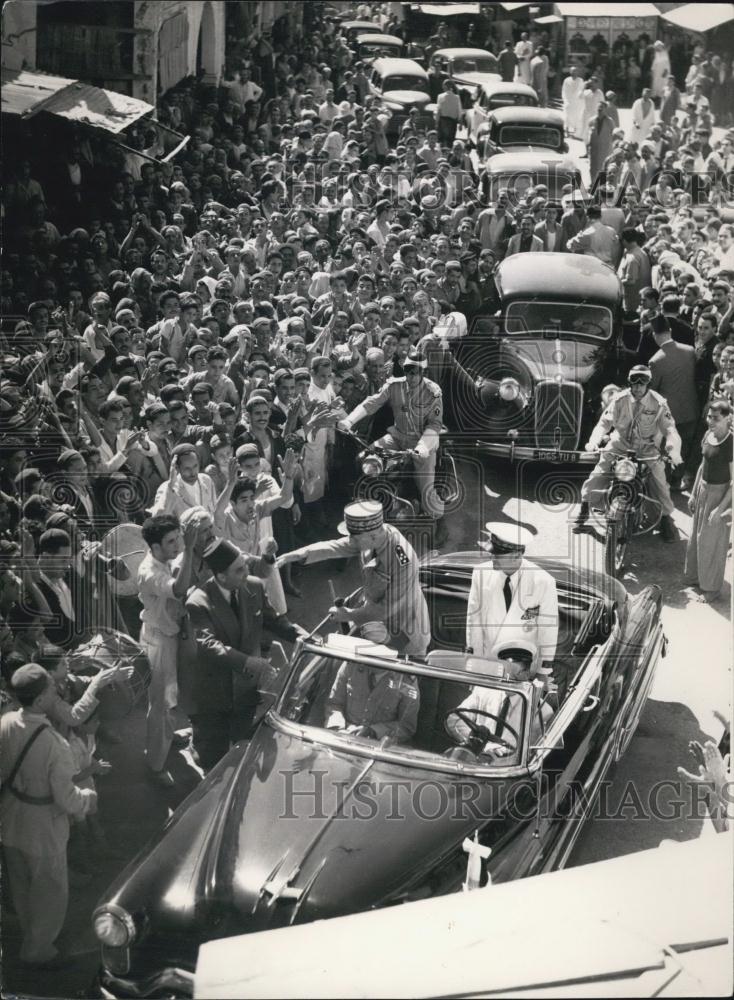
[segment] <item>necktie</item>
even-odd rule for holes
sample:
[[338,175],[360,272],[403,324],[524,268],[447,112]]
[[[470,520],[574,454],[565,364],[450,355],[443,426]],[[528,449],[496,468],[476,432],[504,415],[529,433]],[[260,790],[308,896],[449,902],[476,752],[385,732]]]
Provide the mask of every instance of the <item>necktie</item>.
[[230,605],[235,616],[239,619],[239,605],[237,595],[237,591],[233,590],[230,596]]
[[506,575],[505,580],[503,587],[503,592],[506,610],[506,612],[509,612],[510,607],[512,600],[512,591],[510,579],[510,576]]

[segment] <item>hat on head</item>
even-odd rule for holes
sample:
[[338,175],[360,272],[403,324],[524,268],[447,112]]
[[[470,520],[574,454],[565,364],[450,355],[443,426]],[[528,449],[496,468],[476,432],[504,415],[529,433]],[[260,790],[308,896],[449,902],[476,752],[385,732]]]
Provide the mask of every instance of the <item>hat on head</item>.
[[25,696],[25,700],[34,699],[44,691],[50,682],[50,676],[43,667],[35,663],[28,663],[14,671],[10,684],[14,693]]
[[641,378],[646,378],[649,382],[652,378],[652,374],[650,368],[645,365],[636,365],[631,368],[628,374],[628,380],[630,380],[634,377]]
[[252,443],[246,443],[237,448],[235,456],[238,461],[248,458],[255,457],[259,457],[259,452],[256,444]]
[[415,350],[411,350],[403,363],[403,368],[409,367],[414,368],[418,368],[422,370],[426,369],[428,363],[426,357],[421,351]]
[[350,503],[344,509],[345,520],[338,525],[338,532],[343,535],[354,535],[372,531],[382,526],[384,522],[384,514],[382,504],[378,501],[367,500]]
[[220,538],[211,543],[205,550],[203,554],[204,560],[211,571],[215,574],[226,571],[236,560],[241,554],[239,549],[228,540]]
[[488,522],[482,532],[489,536],[489,547],[491,552],[498,555],[507,554],[523,554],[532,539],[531,532],[515,523],[497,522]]

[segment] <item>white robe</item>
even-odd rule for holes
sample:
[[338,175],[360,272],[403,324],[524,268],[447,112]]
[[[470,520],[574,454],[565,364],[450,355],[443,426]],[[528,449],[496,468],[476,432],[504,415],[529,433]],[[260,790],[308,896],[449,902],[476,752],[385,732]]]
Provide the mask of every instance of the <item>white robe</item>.
[[647,139],[651,131],[657,120],[657,113],[653,102],[651,100],[649,110],[647,114],[644,113],[643,99],[639,98],[632,104],[632,123],[630,135],[630,139],[636,142],[638,145]]
[[585,83],[582,79],[569,76],[564,81],[562,87],[562,96],[566,130],[580,137],[582,129],[585,105],[584,98]]
[[490,658],[497,643],[517,639],[529,641],[538,646],[539,662],[552,661],[555,655],[558,635],[558,604],[555,580],[549,573],[530,562],[524,560],[519,570],[510,578],[514,596],[507,612],[503,592],[505,577],[504,571],[494,569],[491,561],[478,565],[473,572],[467,608],[466,643],[478,657]]

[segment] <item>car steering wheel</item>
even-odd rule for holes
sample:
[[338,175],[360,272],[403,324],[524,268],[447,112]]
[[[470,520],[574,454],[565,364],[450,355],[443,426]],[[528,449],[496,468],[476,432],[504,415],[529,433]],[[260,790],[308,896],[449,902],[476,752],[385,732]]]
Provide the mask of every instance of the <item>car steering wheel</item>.
[[[478,754],[481,748],[487,743],[493,743],[512,753],[517,750],[519,743],[519,735],[509,723],[493,713],[478,709],[466,709],[458,707],[447,712],[444,718],[444,728],[449,737],[460,746],[464,746]],[[496,735],[491,733],[487,727],[478,723],[467,715],[481,716],[495,720],[499,724],[515,739],[513,744]],[[452,715],[456,715],[471,730],[471,735],[463,741],[459,740],[449,727],[449,720]]]

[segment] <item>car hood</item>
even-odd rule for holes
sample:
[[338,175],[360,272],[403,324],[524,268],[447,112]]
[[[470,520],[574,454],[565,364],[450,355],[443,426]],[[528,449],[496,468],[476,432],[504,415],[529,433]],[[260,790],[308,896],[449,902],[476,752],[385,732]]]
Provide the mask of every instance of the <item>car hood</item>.
[[456,73],[453,78],[456,81],[470,84],[474,86],[481,86],[482,84],[499,82],[502,78],[500,74],[496,73],[490,73],[474,71]]
[[574,381],[585,384],[601,366],[608,345],[607,341],[589,341],[569,338],[574,334],[562,333],[559,339],[553,338],[545,339],[540,332],[533,336],[524,336],[503,337],[500,342],[500,366],[504,375],[506,369],[516,371],[518,379],[528,388],[541,379],[552,379],[561,376],[564,381]]
[[509,779],[497,778],[482,784],[470,810],[455,805],[467,797],[468,779],[379,760],[313,743],[265,724],[261,726],[249,746],[237,745],[179,808],[160,835],[119,877],[101,901],[117,903],[157,935],[203,940],[359,911],[378,905],[418,881],[482,823],[476,818],[495,815],[506,795]]
[[393,91],[387,91],[383,92],[383,98],[387,101],[391,101],[395,103],[407,105],[425,105],[429,103],[431,99],[429,95],[421,91],[403,90],[397,90]]

